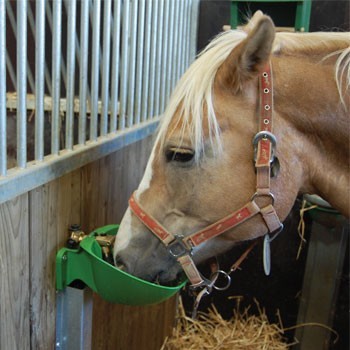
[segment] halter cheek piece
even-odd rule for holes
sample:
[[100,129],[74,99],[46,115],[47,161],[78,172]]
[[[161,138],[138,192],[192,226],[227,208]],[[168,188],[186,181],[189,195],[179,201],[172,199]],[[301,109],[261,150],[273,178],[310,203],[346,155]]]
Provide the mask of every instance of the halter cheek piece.
[[[260,101],[260,114],[259,131],[255,136],[253,140],[255,165],[257,177],[257,184],[255,193],[246,205],[229,215],[199,231],[187,236],[173,234],[165,229],[161,224],[146,212],[136,200],[134,194],[130,197],[129,204],[132,211],[139,219],[157,238],[161,240],[166,247],[170,255],[177,259],[187,276],[193,288],[200,287],[204,289],[199,293],[210,293],[215,284],[218,274],[223,273],[227,278],[229,284],[229,275],[219,269],[210,280],[203,278],[192,259],[192,250],[203,243],[235,227],[258,214],[260,214],[269,231],[264,240],[264,268],[267,275],[270,273],[270,258],[269,254],[270,250],[269,244],[277,235],[283,229],[283,225],[280,221],[274,207],[274,197],[270,190],[271,165],[275,160],[276,137],[272,134],[272,121],[273,91],[271,69],[270,63],[265,68],[259,79]],[[266,197],[270,199],[271,204],[261,208],[257,205],[256,199],[260,197]],[[272,238],[268,235],[271,234]]]

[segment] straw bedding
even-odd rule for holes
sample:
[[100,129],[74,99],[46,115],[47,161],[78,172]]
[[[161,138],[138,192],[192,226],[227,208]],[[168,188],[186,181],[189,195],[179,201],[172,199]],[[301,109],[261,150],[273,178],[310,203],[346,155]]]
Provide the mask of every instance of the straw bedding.
[[284,342],[283,335],[283,328],[276,324],[270,324],[264,311],[260,310],[260,316],[249,315],[247,308],[243,312],[239,312],[239,307],[235,309],[232,319],[228,320],[223,319],[213,305],[208,313],[199,313],[198,319],[194,320],[186,316],[182,305],[180,304],[177,326],[173,330],[172,336],[166,339],[161,350],[226,350],[284,350],[288,349],[288,345]]

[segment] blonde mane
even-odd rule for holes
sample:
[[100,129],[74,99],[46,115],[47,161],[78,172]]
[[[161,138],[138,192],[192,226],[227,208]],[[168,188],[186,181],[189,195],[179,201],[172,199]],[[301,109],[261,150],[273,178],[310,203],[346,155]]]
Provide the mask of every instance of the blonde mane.
[[[233,49],[248,36],[244,30],[231,30],[219,35],[204,49],[179,81],[171,97],[162,119],[158,136],[163,142],[169,130],[170,123],[174,122],[174,130],[179,124],[184,132],[189,131],[193,147],[196,151],[202,150],[204,145],[203,124],[203,118],[207,118],[207,124],[209,128],[209,138],[214,152],[220,153],[222,149],[220,138],[220,128],[215,113],[212,93],[214,81],[217,71]],[[350,42],[349,33],[310,33],[306,34],[286,33],[277,33],[274,44],[273,53],[287,53],[295,54],[296,52],[305,53],[312,51],[328,53],[328,57],[335,54],[339,55],[335,68],[335,76],[341,101],[347,108],[342,92],[350,87]],[[339,47],[347,47],[346,49],[339,50]],[[200,153],[196,152],[197,161]],[[173,120],[174,115],[177,115],[177,119]]]

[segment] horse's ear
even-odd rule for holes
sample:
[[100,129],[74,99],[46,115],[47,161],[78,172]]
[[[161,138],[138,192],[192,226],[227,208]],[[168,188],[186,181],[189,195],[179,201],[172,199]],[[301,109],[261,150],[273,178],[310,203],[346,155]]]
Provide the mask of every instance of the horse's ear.
[[249,23],[246,28],[248,35],[240,44],[235,47],[219,69],[216,78],[218,83],[223,87],[232,90],[236,93],[242,89],[242,85],[247,81],[255,77],[263,68],[269,60],[272,49],[275,36],[275,28],[271,18],[260,13],[258,15],[253,17],[254,21]]

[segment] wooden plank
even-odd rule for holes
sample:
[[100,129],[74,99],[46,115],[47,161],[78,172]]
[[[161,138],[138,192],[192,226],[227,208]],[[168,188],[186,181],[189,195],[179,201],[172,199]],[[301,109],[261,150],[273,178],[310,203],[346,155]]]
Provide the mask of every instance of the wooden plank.
[[[299,309],[297,324],[317,323],[332,328],[341,274],[344,264],[345,251],[348,243],[349,229],[349,222],[343,217],[339,215],[326,213],[316,210],[319,216],[318,221],[313,221],[304,277],[302,293]],[[301,327],[296,329],[295,338],[300,342],[293,347],[294,350],[313,350],[328,349],[330,345],[332,333],[324,327]]]
[[30,264],[31,276],[31,290],[30,288],[32,310],[31,329],[32,338],[31,343],[32,349],[53,349],[55,345],[56,298],[55,277],[55,259],[58,249],[64,245],[68,237],[68,228],[71,223],[79,223],[80,219],[80,171],[76,171],[40,187],[30,192],[30,222],[31,240],[30,244],[31,258]]
[[94,308],[98,304],[98,309],[95,308],[93,316],[93,350],[160,350],[166,336],[170,335],[174,325],[176,305],[177,305],[176,296],[160,304],[148,306],[137,306],[117,305],[108,303],[100,299],[98,295],[94,295]]
[[[7,92],[6,95],[6,107],[11,111],[17,110],[17,94],[14,92]],[[35,94],[27,94],[26,102],[27,110],[35,111]],[[48,111],[48,112],[52,111],[52,97],[45,95],[44,98],[44,111]],[[60,98],[59,109],[61,113],[65,113],[67,108],[67,98]],[[76,96],[73,101],[73,107],[74,113],[78,114],[80,109],[80,99]],[[98,102],[98,114],[101,115],[102,113],[102,102],[100,99]],[[87,100],[87,110],[88,118],[91,113],[90,103]],[[110,112],[107,113],[110,114]],[[48,115],[45,116],[48,117]]]
[[30,349],[30,319],[31,313],[29,295],[29,252],[28,207],[28,194],[24,194],[12,200],[0,205],[0,326],[0,349]]

